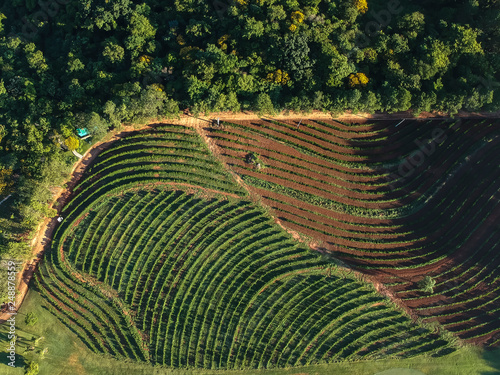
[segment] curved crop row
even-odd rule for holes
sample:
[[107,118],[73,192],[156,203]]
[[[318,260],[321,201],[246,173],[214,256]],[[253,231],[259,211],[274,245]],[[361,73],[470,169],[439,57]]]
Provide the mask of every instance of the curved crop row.
[[[499,275],[497,254],[500,244],[498,237],[491,234],[500,212],[499,197],[500,175],[498,170],[500,137],[497,120],[458,120],[434,120],[376,121],[355,125],[345,124],[333,121],[237,121],[225,122],[222,127],[205,129],[229,169],[238,174],[253,194],[258,195],[286,227],[310,237],[337,257],[384,282],[407,306],[426,319],[439,321],[462,338],[472,342],[493,343],[490,339],[499,333],[496,292]],[[425,295],[417,284],[426,274],[434,277],[437,283],[433,293]],[[248,159],[248,154],[257,155],[260,166]],[[450,264],[455,268],[459,276],[450,271]],[[485,240],[489,246],[481,246]]]
[[239,200],[245,194],[211,155],[192,130],[178,126],[163,126],[122,139],[98,156],[75,190],[63,213],[64,220],[56,229],[51,245],[37,276],[38,287],[49,303],[50,309],[63,322],[69,325],[92,350],[173,367],[222,368],[259,368],[284,367],[349,359],[382,358],[388,353],[395,357],[405,357],[427,353],[439,354],[453,349],[449,342],[422,327],[415,337],[408,333],[417,330],[409,317],[368,285],[337,270],[333,264],[296,241],[284,231],[259,207],[247,200]]
[[[132,191],[108,197],[108,202],[91,211],[59,236],[40,276],[40,285],[50,300],[55,299],[78,314],[76,326],[87,332],[89,344],[115,355],[134,357],[129,347],[133,342],[123,326],[114,325],[115,331],[110,331],[113,322],[119,319],[116,311],[106,313],[106,304],[97,304],[98,296],[76,308],[77,298],[64,296],[65,285],[76,293],[85,290],[84,284],[72,279],[67,273],[78,272],[96,285],[119,286],[115,293],[128,306],[143,341],[135,347],[146,347],[152,362],[176,367],[240,368],[249,367],[266,368],[274,366],[290,366],[349,358],[379,358],[384,347],[359,356],[355,353],[376,340],[375,329],[380,333],[386,330],[402,337],[411,323],[408,318],[370,288],[353,279],[346,279],[329,270],[329,263],[294,242],[258,209],[248,202],[231,199],[201,199],[184,192],[152,191]],[[119,272],[128,275],[125,290],[105,276],[118,255],[128,258]],[[144,227],[139,238],[132,224],[135,217],[122,212],[140,213],[150,200],[155,202],[154,214],[141,216]],[[77,249],[73,241],[75,237],[85,236],[89,227],[93,232],[85,246]],[[432,342],[436,338],[429,332],[418,340]],[[129,238],[141,249],[134,252],[126,244]],[[55,289],[49,279],[57,280],[60,289]],[[444,341],[436,347],[447,346]],[[418,355],[428,350],[414,352]]]

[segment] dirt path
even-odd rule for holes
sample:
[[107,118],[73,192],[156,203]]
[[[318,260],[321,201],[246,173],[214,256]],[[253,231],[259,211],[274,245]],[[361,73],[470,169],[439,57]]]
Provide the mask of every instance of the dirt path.
[[[202,124],[206,125],[208,120],[189,116],[182,116],[178,119],[156,121],[140,127],[128,126],[124,126],[118,131],[108,134],[103,141],[99,142],[92,146],[72,168],[69,179],[66,183],[66,187],[55,190],[53,200],[49,207],[56,209],[58,214],[64,206],[71,195],[73,189],[87,168],[97,156],[101,152],[109,147],[117,139],[125,137],[131,133],[149,128],[155,124],[167,123],[180,124],[195,128]],[[57,223],[57,216],[53,218],[46,218],[38,227],[34,238],[31,243],[32,251],[30,259],[24,263],[16,278],[17,292],[15,305],[16,307],[15,313],[18,311],[28,291],[29,285],[38,264],[42,258],[44,252],[50,245],[52,235]],[[0,325],[10,318],[11,314],[6,310],[8,306],[4,306],[0,313]],[[206,191],[209,193],[215,193],[212,191]],[[233,197],[232,193],[227,195]]]
[[[29,283],[44,252],[49,245],[57,222],[58,215],[53,218],[46,218],[38,227],[34,238],[31,243],[33,249],[30,259],[24,263],[22,268],[17,275],[16,286],[17,284],[16,307],[16,312],[18,311],[28,291]],[[49,207],[55,209],[59,213],[69,197],[74,187],[86,169],[92,162],[99,153],[111,145],[114,141],[127,135],[132,132],[149,127],[149,124],[138,129],[131,126],[125,126],[118,132],[109,134],[104,140],[92,146],[74,166],[70,173],[70,178],[66,183],[66,188],[58,188],[54,193],[54,198]],[[6,311],[6,305],[0,313],[0,325],[10,318],[11,314]]]
[[[212,152],[218,154],[217,149],[202,130],[203,127],[209,125],[212,120],[218,118],[222,120],[241,120],[246,121],[264,119],[288,120],[315,119],[336,120],[357,123],[363,123],[370,120],[392,120],[405,118],[414,119],[413,115],[409,112],[405,112],[390,114],[368,114],[364,113],[354,114],[347,113],[339,116],[333,116],[329,113],[314,111],[308,114],[291,113],[287,115],[283,114],[278,114],[274,116],[259,116],[255,113],[250,112],[234,113],[227,112],[213,113],[207,116],[200,116],[196,117],[186,113],[178,119],[155,121],[141,127],[124,126],[117,132],[108,134],[104,141],[98,143],[88,150],[72,169],[70,178],[66,184],[66,188],[59,188],[54,193],[54,199],[50,207],[55,209],[59,213],[71,194],[74,187],[86,169],[100,152],[110,146],[115,140],[124,137],[133,132],[151,127],[151,125],[164,123],[179,124],[195,128],[202,137]],[[17,290],[16,303],[17,311],[21,305],[28,290],[28,286],[45,249],[50,243],[52,235],[57,223],[57,216],[53,218],[46,218],[39,226],[31,245],[33,249],[31,257],[23,266],[17,277]],[[500,111],[493,113],[472,113],[460,112],[454,117],[491,118],[500,118]],[[418,118],[450,118],[446,114],[440,114],[422,113]],[[3,309],[0,314],[0,324],[7,320],[11,315]]]
[[[371,114],[367,113],[356,113],[358,114],[347,113],[340,115],[333,115],[329,113],[318,111],[313,111],[308,114],[291,112],[287,114],[280,113],[272,116],[268,115],[259,116],[257,113],[247,111],[238,113],[225,112],[213,113],[206,116],[200,115],[196,117],[189,114],[182,115],[180,121],[185,124],[194,124],[199,121],[210,121],[219,118],[222,120],[253,120],[264,119],[289,120],[291,119],[299,121],[302,119],[325,119],[349,122],[357,122],[362,123],[368,120],[382,120],[411,119],[416,119],[410,111],[393,113],[394,114],[380,113]],[[500,118],[500,111],[488,113],[478,112],[470,112],[459,111],[453,118]],[[451,117],[443,113],[435,113],[423,112],[417,117],[423,119],[444,119]]]

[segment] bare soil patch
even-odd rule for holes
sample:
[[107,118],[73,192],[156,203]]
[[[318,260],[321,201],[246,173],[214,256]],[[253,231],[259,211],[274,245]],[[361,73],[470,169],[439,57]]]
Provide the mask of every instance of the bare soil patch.
[[[309,155],[305,155],[284,142],[300,145],[329,158],[347,162],[357,162],[369,157],[371,161],[385,162],[398,155],[400,146],[418,134],[405,129],[375,133],[387,125],[387,121],[405,118],[413,120],[410,113],[386,114],[345,114],[335,119],[350,124],[366,124],[366,126],[356,126],[357,133],[347,125],[333,120],[330,114],[314,112],[306,115],[296,114],[265,117],[265,120],[280,120],[291,126],[303,119],[305,123],[316,120],[335,124],[339,131],[315,124],[318,129],[330,132],[331,137],[318,130],[307,129],[307,135],[298,131],[293,136],[268,129],[268,134],[284,141],[280,142],[264,136],[250,135],[239,129],[232,129],[232,135],[225,135],[220,139],[214,139],[208,130],[215,118],[230,122],[238,122],[246,128],[261,131],[259,127],[260,117],[253,113],[230,114],[222,113],[196,117],[187,114],[178,119],[155,122],[140,129],[146,129],[162,123],[181,124],[191,127],[200,134],[213,154],[220,158],[226,165],[231,164],[229,170],[238,182],[245,186],[238,173],[251,175],[240,158],[249,150],[260,154],[270,169],[261,173],[252,172],[255,178],[266,177],[269,181],[303,190],[307,192],[350,205],[356,205],[356,199],[366,199],[365,207],[389,208],[389,204],[368,203],[370,190],[376,191],[377,187],[357,184],[361,182],[369,183],[380,172],[374,168],[359,169],[342,165]],[[288,230],[295,239],[305,241],[309,238],[309,246],[325,253],[346,251],[334,244],[347,245],[364,238],[375,239],[378,234],[387,234],[386,238],[395,238],[399,230],[406,225],[404,221],[385,218],[367,218],[339,213],[261,189],[246,186],[250,192],[253,200],[278,209],[272,212],[278,223]],[[451,304],[454,296],[445,293],[414,302],[403,302],[405,288],[412,289],[423,274],[437,274],[460,263],[465,270],[471,261],[468,256],[475,246],[498,221],[498,210],[495,210],[459,251],[431,265],[404,270],[372,269],[360,273],[350,267],[376,264],[368,260],[345,266],[346,273],[356,272],[359,277],[373,283],[378,290],[407,311],[414,318],[426,315],[413,309],[424,306],[443,305],[442,311],[446,311],[446,304]],[[137,128],[129,126],[91,148],[75,166],[66,189],[57,190],[52,206],[59,212],[68,200],[81,176],[98,154],[107,148],[116,140],[136,132]],[[18,306],[20,306],[37,265],[50,241],[57,222],[55,218],[45,220],[39,229],[33,244],[33,258],[25,266],[20,276]],[[481,137],[489,133],[487,129],[479,127],[477,132],[470,132],[472,137],[457,144],[456,150],[443,152],[447,156],[439,167],[429,174],[419,170],[419,177],[407,188],[411,190],[418,186],[424,191],[429,188],[433,179],[446,172],[461,151]],[[164,183],[174,188],[178,186],[208,197],[221,194],[237,198],[235,194],[230,194],[186,184]],[[352,139],[359,141],[382,136],[387,136],[386,141],[374,140],[370,150],[346,151],[345,146],[353,145]],[[360,233],[353,234],[351,240],[333,241],[329,235],[318,235],[319,231],[345,236],[347,230],[358,230],[363,227]],[[464,118],[498,119],[500,114],[460,113]],[[460,306],[455,305],[457,316],[474,318],[480,315],[480,311],[472,311],[459,314]],[[489,290],[482,284],[468,293],[472,298]],[[388,249],[388,244],[359,245],[359,249]],[[470,339],[475,343],[482,343],[494,336],[495,332],[482,337]],[[227,150],[228,145],[234,147],[236,141],[247,145],[239,151]],[[449,118],[441,114],[423,113],[420,118]],[[442,228],[451,228],[459,219],[455,217]],[[449,187],[445,185],[436,197],[445,196]],[[399,204],[405,204],[414,199],[415,195],[410,195]],[[472,191],[471,202],[478,198],[480,191]],[[386,120],[385,124],[374,124],[372,120]],[[354,189],[360,189],[346,195],[347,188]],[[0,322],[9,316],[3,313],[0,317]],[[296,220],[297,224],[289,223],[286,218]],[[335,183],[341,187],[331,187],[327,183]],[[344,193],[346,197],[339,197],[333,193]],[[464,306],[472,306],[471,302],[464,301]],[[411,248],[417,242],[410,242],[407,246]],[[438,150],[434,157],[443,157]],[[471,119],[471,129],[476,130]],[[463,211],[471,204],[467,202]]]
[[[470,261],[468,257],[492,230],[495,220],[489,217],[477,228],[480,217],[474,218],[474,207],[482,207],[495,192],[494,182],[498,173],[491,173],[492,144],[468,154],[463,153],[486,136],[493,134],[493,128],[488,126],[494,120],[487,120],[483,125],[472,118],[462,123],[463,131],[467,130],[467,137],[458,138],[444,147],[440,146],[429,158],[429,162],[437,166],[430,171],[425,165],[415,170],[417,177],[401,191],[402,197],[388,193],[384,197],[395,197],[394,203],[382,202],[370,198],[369,190],[378,191],[380,184],[369,186],[370,181],[375,182],[376,170],[367,169],[360,179],[359,169],[346,168],[341,161],[354,162],[357,152],[343,152],[341,147],[348,147],[343,130],[355,134],[377,129],[374,125],[368,125],[376,116],[355,122],[368,126],[351,128],[346,125],[329,120],[322,121],[334,124],[340,131],[322,126],[323,133],[307,128],[308,136],[288,127],[260,121],[246,116],[235,121],[241,128],[225,124],[221,131],[201,128],[215,152],[254,197],[270,208],[277,221],[297,239],[303,234],[322,243],[321,248],[366,274],[379,291],[410,313],[413,318],[423,317],[444,322],[472,319],[471,327],[485,322],[480,307],[495,295],[489,294],[484,280],[476,280],[466,271],[463,277],[470,280],[460,293],[444,293],[405,301],[408,296],[420,297],[422,293],[412,291],[424,275],[437,275],[461,262]],[[294,198],[265,189],[246,185],[239,175],[249,176],[351,206],[381,209],[406,206],[431,190],[436,190],[427,199],[422,209],[404,219],[374,218],[364,218],[357,215],[337,212],[311,204],[305,199]],[[384,148],[383,142],[375,141],[378,148],[358,153],[368,158],[368,165],[392,158],[400,153],[403,145],[418,136],[415,132],[400,130],[385,134],[388,147]],[[476,176],[489,176],[475,187],[468,190],[460,189],[461,184],[467,183],[468,169],[455,164],[467,154],[466,162],[475,165]],[[248,152],[256,152],[267,167],[261,170],[253,169],[244,159]],[[297,144],[325,157],[324,159],[305,154],[299,149],[295,150],[290,144]],[[428,223],[436,213],[444,219],[432,228]],[[486,333],[483,337],[471,338],[471,343],[485,342],[492,336]],[[500,207],[485,210],[496,218]],[[291,125],[299,124],[297,119],[283,119],[284,123]],[[377,151],[384,152],[388,148],[388,158],[376,156]],[[441,249],[439,244],[449,238],[448,246]],[[444,249],[450,253],[445,257],[438,258]],[[447,177],[439,185],[434,182],[443,176]],[[325,150],[330,139],[333,144],[330,150]],[[352,137],[360,141],[364,138],[359,134]],[[243,128],[257,132],[248,134]],[[473,233],[466,241],[466,233]],[[441,314],[452,314],[440,319]],[[327,160],[335,158],[341,163]],[[491,243],[498,248],[498,241]],[[491,328],[486,318],[486,327]],[[301,124],[309,123],[306,118]]]

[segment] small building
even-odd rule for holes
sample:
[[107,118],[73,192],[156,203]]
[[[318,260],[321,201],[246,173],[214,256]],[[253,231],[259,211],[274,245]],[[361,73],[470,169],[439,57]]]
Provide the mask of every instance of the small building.
[[77,128],[76,130],[77,134],[82,140],[90,137],[91,136],[87,128]]

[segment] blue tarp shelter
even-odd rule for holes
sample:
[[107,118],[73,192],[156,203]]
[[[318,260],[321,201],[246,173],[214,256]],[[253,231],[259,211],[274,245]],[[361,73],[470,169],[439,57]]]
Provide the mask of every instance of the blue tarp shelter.
[[84,137],[89,135],[89,133],[87,128],[79,128],[76,130],[79,137]]

